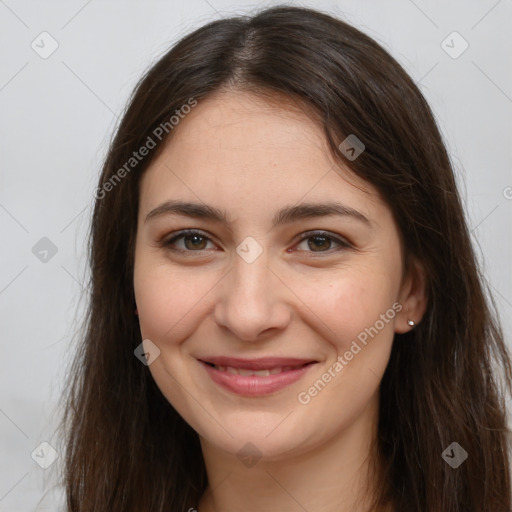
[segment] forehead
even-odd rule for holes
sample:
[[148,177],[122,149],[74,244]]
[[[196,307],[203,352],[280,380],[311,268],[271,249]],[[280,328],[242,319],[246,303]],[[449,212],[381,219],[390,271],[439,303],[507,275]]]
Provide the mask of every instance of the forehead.
[[317,120],[295,104],[277,97],[271,101],[249,93],[231,91],[217,94],[199,102],[194,109],[180,120],[163,150],[145,173],[141,185],[141,209],[148,209],[169,198],[169,194],[185,199],[221,204],[225,207],[238,207],[249,212],[268,208],[275,204],[328,200],[345,201],[369,213],[374,206],[386,207],[372,185],[357,177],[349,168],[334,160],[329,150],[325,136]]

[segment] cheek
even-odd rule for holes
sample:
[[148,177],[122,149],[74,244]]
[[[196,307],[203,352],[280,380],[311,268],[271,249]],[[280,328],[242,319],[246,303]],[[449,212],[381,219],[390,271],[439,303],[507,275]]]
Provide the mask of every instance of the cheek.
[[396,298],[396,283],[389,281],[389,274],[382,273],[360,268],[362,269],[341,272],[333,278],[333,274],[323,277],[318,275],[314,287],[303,285],[298,293],[306,307],[311,311],[311,322],[316,317],[316,323],[322,325],[325,336],[339,352],[347,350],[353,340],[377,324],[377,330],[383,334],[393,333],[393,320],[397,313],[392,307]]
[[323,325],[324,340],[329,343],[331,349],[327,361],[309,381],[305,382],[298,398],[299,403],[307,407],[314,407],[316,417],[327,418],[322,431],[331,433],[338,428],[340,421],[347,424],[355,420],[369,404],[378,389],[380,380],[388,363],[394,336],[394,319],[401,307],[396,301],[395,283],[370,272],[352,272],[323,286],[315,287],[315,293],[305,291],[304,300],[315,314],[310,316],[311,322],[316,316],[316,325]]
[[204,309],[208,301],[208,291],[212,289],[216,281],[210,273],[202,271],[192,272],[184,272],[171,267],[168,263],[156,263],[142,257],[135,265],[134,278],[134,285],[135,295],[139,316],[139,321],[143,338],[164,341],[168,344],[186,337],[189,330],[193,329],[194,320]]

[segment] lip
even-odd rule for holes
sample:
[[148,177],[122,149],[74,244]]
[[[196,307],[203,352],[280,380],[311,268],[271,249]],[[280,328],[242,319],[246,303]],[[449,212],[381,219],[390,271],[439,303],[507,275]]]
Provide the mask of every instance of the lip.
[[[198,360],[205,369],[207,373],[214,382],[224,388],[236,394],[244,396],[262,396],[274,393],[296,382],[319,361],[314,360],[293,358],[277,358],[269,357],[254,359],[233,358],[222,356],[206,357]],[[295,367],[279,373],[264,376],[257,376],[253,375],[247,376],[230,373],[217,369],[211,365],[230,367],[238,369],[255,371],[288,367]]]

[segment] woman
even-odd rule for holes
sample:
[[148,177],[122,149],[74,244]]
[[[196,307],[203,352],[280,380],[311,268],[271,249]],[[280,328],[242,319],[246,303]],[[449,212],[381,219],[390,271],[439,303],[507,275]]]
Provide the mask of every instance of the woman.
[[250,18],[231,18],[214,22],[185,37],[151,68],[137,86],[111,145],[99,183],[91,233],[91,300],[83,344],[74,364],[63,425],[68,442],[65,473],[68,511],[337,511],[511,511],[511,496],[505,399],[512,380],[511,365],[499,324],[487,303],[447,153],[427,103],[401,66],[370,38],[345,23],[310,9],[283,7],[266,10]]

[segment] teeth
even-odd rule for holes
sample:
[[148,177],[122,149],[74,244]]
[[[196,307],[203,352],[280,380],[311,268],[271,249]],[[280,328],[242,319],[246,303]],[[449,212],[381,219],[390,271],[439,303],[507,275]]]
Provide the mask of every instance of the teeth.
[[266,369],[268,370],[264,370],[254,371],[254,375],[259,376],[269,376],[270,374],[270,370]]
[[284,367],[276,367],[271,369],[253,370],[247,369],[237,368],[226,366],[215,365],[214,368],[219,371],[229,373],[234,375],[247,376],[256,376],[263,377],[271,375],[275,375],[284,372],[299,368],[299,367],[286,366]]

